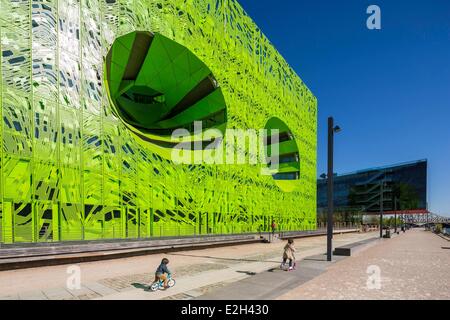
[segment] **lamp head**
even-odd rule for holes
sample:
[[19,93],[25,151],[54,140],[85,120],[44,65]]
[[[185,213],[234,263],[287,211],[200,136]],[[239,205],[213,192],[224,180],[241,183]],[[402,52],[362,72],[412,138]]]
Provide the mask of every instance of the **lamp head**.
[[333,129],[334,132],[337,133],[341,131],[341,129],[337,124]]
[[319,176],[323,179],[324,179],[328,176],[324,173]]

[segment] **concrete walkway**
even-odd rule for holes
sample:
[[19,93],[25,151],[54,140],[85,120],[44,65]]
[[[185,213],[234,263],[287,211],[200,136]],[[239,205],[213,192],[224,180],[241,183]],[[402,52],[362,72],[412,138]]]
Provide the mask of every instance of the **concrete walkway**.
[[[66,284],[71,274],[67,265],[42,267],[36,268],[5,271],[0,272],[0,299],[155,299],[191,299],[238,281],[251,277],[251,274],[257,274],[278,266],[285,241],[270,243],[258,243],[207,249],[155,254],[107,261],[101,261],[81,263],[74,265],[79,267],[81,272],[81,288],[76,290],[68,290]],[[174,271],[177,282],[176,286],[165,291],[151,292],[146,290],[147,286],[152,280],[155,269],[163,257],[168,257],[170,261],[169,268]],[[324,236],[296,239],[296,247],[299,252],[297,259],[325,252],[326,241]],[[352,234],[334,235],[334,243],[337,245],[354,242],[373,237],[375,233]]]
[[[251,295],[251,286],[248,286],[248,281],[251,281],[253,276],[261,277],[267,277],[268,270],[278,271],[282,249],[285,243],[281,242],[277,246],[281,249],[257,256],[244,258],[221,258],[217,256],[202,256],[205,258],[212,258],[218,260],[234,261],[236,264],[224,269],[207,271],[193,276],[177,279],[177,285],[170,289],[149,294],[146,288],[141,288],[103,297],[101,299],[139,300],[168,299],[192,299],[196,298],[217,299],[243,299],[247,298],[252,299]],[[325,237],[317,237],[312,242],[316,245],[309,247],[304,246],[307,239],[302,239],[297,242],[301,241],[306,250],[301,250],[297,255],[297,260],[301,260],[308,257],[322,253],[325,249]],[[354,242],[358,239],[374,238],[375,234],[363,234],[341,235],[333,237],[337,245]],[[302,275],[303,268],[296,273],[297,277],[302,277],[309,280],[311,275],[307,273]],[[278,277],[272,273],[268,276],[277,282]],[[241,286],[246,286],[247,283],[247,288],[238,293]],[[223,293],[216,297],[213,296],[217,293],[216,289]],[[179,252],[178,257],[182,256],[186,257],[190,256]],[[262,292],[257,286],[254,291]],[[297,243],[297,249],[303,247]],[[200,257],[197,253],[190,255]],[[258,296],[252,298],[258,300]],[[317,241],[321,238],[321,243]],[[287,272],[282,276],[287,276]]]
[[196,298],[199,300],[225,300],[229,299],[238,300],[265,300],[274,299],[283,294],[295,288],[300,285],[305,283],[325,272],[329,265],[344,258],[345,257],[335,257],[333,262],[326,262],[326,255],[322,254],[305,258],[299,262],[296,269],[288,272],[282,270],[278,267],[272,268],[264,272],[256,274],[250,274],[251,276],[222,288],[217,289],[211,292]]
[[[287,272],[279,267],[279,265],[264,272],[248,274],[252,276],[205,294],[197,298],[199,300],[225,300],[229,299],[242,300],[265,300],[274,299],[317,277],[326,271],[333,264],[347,258],[347,256],[341,255],[334,255],[331,262],[327,261],[326,254],[320,254],[312,256],[303,257],[306,252],[302,254],[302,259],[297,261],[297,269]],[[353,251],[351,255],[355,255],[386,240],[375,237],[370,238],[346,245],[354,247]],[[343,246],[338,243],[337,246]]]
[[[216,248],[221,246],[238,245],[261,242],[267,239],[270,243],[274,238],[270,233],[223,235],[204,235],[193,237],[171,238],[128,239],[80,241],[39,243],[30,243],[0,244],[0,271],[56,265],[71,264],[103,260],[120,259],[128,257],[160,253],[176,252],[183,250],[197,250],[207,248]],[[326,230],[320,229],[312,231],[301,231],[283,232],[275,237],[280,236],[284,239],[289,238],[300,238],[326,235]],[[359,232],[359,229],[336,229],[334,234]]]
[[332,265],[326,272],[308,282],[280,296],[279,299],[394,299],[450,299],[450,250],[444,248],[449,242],[434,234],[422,229],[411,229],[404,234],[380,243],[356,255]]

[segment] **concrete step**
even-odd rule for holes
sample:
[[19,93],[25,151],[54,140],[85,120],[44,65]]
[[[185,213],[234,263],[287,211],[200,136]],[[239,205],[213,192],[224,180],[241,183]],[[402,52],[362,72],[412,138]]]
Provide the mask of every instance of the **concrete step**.
[[192,237],[174,238],[162,238],[144,239],[128,240],[102,241],[72,242],[66,242],[26,244],[3,245],[0,249],[0,260],[12,257],[27,257],[49,255],[54,255],[72,253],[78,253],[102,251],[145,248],[174,246],[190,244],[202,244],[222,242],[233,241],[237,241],[256,240],[255,235],[247,235],[242,235],[205,236]]
[[[123,246],[123,243],[111,244],[108,246],[101,244],[85,246],[86,245],[63,246],[40,248],[35,249],[31,248],[0,249],[0,271],[7,270],[66,264],[122,258],[148,254],[163,253],[174,251],[190,250],[241,244],[261,242],[258,237],[246,235],[234,236],[229,238],[219,237],[210,238],[206,240],[197,239],[193,241],[189,239],[155,240],[144,243],[140,242],[140,246]],[[14,255],[15,251],[19,255]],[[9,250],[6,252],[2,251]]]
[[[69,242],[2,245],[0,248],[0,270],[7,270],[76,263],[120,258],[175,251],[190,250],[231,245],[261,242],[262,241],[268,242],[268,233],[257,234],[213,235],[207,235],[194,237],[172,238],[143,239],[109,240],[105,241]],[[320,231],[302,231],[294,233],[290,231],[289,236],[298,238],[303,237],[326,235],[326,232]],[[286,239],[282,237],[282,234],[276,234],[275,238],[271,236],[269,242],[279,242]],[[335,230],[335,234],[339,233],[356,232],[353,230]]]
[[368,239],[364,240],[353,243],[335,248],[333,252],[333,255],[340,256],[350,256],[354,255],[358,252],[367,249],[367,248],[376,244],[383,240],[377,237],[376,237]]

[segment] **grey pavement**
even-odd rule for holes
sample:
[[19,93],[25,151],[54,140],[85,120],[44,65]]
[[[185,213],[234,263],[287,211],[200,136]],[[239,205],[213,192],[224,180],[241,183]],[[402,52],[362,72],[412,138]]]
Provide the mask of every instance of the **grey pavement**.
[[[258,274],[246,273],[251,276],[209,293],[200,296],[195,299],[200,300],[225,300],[229,299],[238,300],[269,300],[277,297],[316,277],[326,271],[329,265],[344,258],[341,256],[335,256],[332,262],[326,261],[326,255],[322,254],[308,257],[302,260],[297,262],[297,270],[287,271],[282,270],[278,267],[272,268],[264,272]],[[244,270],[240,272],[247,273]]]
[[[27,269],[0,271],[0,299],[121,299],[194,299],[212,293],[242,281],[253,281],[254,274],[259,277],[270,277],[270,275],[265,275],[266,271],[278,267],[282,251],[285,241],[270,243],[260,243],[237,245],[226,247],[155,254],[107,261],[86,262],[77,264],[81,271],[81,288],[77,290],[70,290],[66,288],[67,275],[67,266],[50,266]],[[175,287],[168,290],[156,292],[149,292],[146,287],[150,284],[154,276],[154,270],[163,257],[167,257],[171,260],[170,267],[175,273],[177,283]],[[320,236],[295,240],[296,246],[299,252],[298,261],[306,257],[319,254],[325,251],[325,236]],[[300,269],[295,272],[282,273],[275,269],[272,273],[277,277],[294,277],[299,284],[320,271],[313,261],[299,263]],[[373,237],[375,233],[353,233],[349,234],[335,235],[334,240],[336,245],[354,242]]]
[[385,299],[393,300],[406,299],[422,300],[437,299],[450,299],[450,251],[441,248],[449,242],[428,231],[421,229],[412,229],[391,239],[384,239],[375,246],[330,266],[327,271],[308,282],[280,296],[279,299],[346,299],[368,299],[372,300]]

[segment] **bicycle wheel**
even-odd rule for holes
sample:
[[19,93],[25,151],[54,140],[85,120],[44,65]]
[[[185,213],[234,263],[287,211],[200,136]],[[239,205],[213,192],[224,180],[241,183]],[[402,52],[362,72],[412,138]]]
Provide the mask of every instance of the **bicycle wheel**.
[[171,278],[172,279],[169,279],[167,283],[168,285],[168,287],[173,287],[175,285],[176,281],[175,280]]
[[159,289],[160,285],[159,286],[159,282],[155,282],[150,286],[150,290],[153,291],[155,291]]

